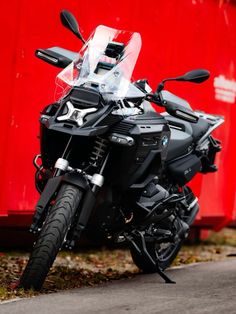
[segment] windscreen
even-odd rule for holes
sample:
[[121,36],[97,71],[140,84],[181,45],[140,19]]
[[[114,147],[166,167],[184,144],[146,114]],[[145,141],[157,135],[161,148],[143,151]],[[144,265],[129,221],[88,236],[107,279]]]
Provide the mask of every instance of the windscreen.
[[57,76],[57,83],[63,82],[70,86],[91,86],[97,88],[105,99],[121,99],[127,97],[141,97],[142,92],[131,83],[131,78],[141,47],[141,37],[139,33],[136,33],[118,30],[101,25],[100,24],[95,30],[89,39],[78,54],[77,58]]

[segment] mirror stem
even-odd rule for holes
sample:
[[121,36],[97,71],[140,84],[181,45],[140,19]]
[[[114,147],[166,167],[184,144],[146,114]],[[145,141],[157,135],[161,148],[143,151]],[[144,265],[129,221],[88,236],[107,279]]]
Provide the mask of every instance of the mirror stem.
[[163,81],[160,83],[159,84],[157,88],[156,93],[159,93],[163,90],[164,86],[164,81]]
[[83,42],[84,45],[86,43],[85,39],[81,36],[83,35],[77,36],[79,35],[75,35]]

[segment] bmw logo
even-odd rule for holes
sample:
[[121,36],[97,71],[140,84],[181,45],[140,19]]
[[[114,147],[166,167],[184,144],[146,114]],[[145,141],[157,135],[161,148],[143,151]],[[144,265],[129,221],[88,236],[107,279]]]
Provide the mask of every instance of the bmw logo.
[[169,140],[167,136],[165,135],[164,135],[161,140],[162,146],[166,147],[168,144]]

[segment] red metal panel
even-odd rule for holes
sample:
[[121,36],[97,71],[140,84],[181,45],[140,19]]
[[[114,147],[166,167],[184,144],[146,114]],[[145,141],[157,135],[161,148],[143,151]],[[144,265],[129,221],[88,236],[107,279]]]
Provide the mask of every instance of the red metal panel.
[[127,29],[141,32],[143,45],[133,78],[148,77],[153,89],[162,78],[181,74],[191,69],[202,67],[210,70],[212,75],[209,81],[201,85],[178,83],[168,83],[167,88],[189,101],[193,107],[212,113],[225,115],[227,121],[215,134],[223,141],[223,150],[217,162],[220,169],[218,173],[202,176],[198,175],[194,181],[193,188],[200,196],[201,210],[198,223],[219,228],[232,219],[235,214],[235,177],[236,167],[234,163],[236,151],[232,146],[234,134],[233,129],[233,122],[236,116],[235,108],[236,28],[236,7],[231,1],[215,0],[177,0],[161,1],[148,0],[144,2],[140,0],[121,1],[108,0],[104,1],[48,0],[34,1],[14,0],[1,3],[1,12],[8,12],[9,16],[3,13],[0,22],[1,42],[2,75],[1,86],[1,103],[0,164],[2,183],[0,193],[0,215],[24,213],[25,217],[31,213],[38,196],[34,188],[34,172],[31,160],[39,148],[37,139],[39,111],[49,102],[54,101],[54,79],[58,70],[34,58],[34,49],[57,45],[77,51],[82,46],[76,38],[60,25],[59,16],[60,10],[66,8],[72,11],[78,18],[85,38],[99,24],[103,24],[121,29]]
[[6,153],[7,149],[9,135],[9,131],[11,123],[11,117],[10,119],[11,111],[11,89],[14,83],[15,69],[15,47],[17,36],[16,32],[14,31],[18,18],[19,14],[17,9],[12,11],[12,15],[13,23],[9,23],[7,15],[3,14],[1,21],[1,29],[6,27],[7,31],[2,31],[1,34],[1,73],[2,75],[0,87],[1,95],[1,105],[0,124],[1,128],[0,137],[0,163],[1,177],[2,181],[0,193],[0,214],[4,216],[7,212],[8,208],[6,202],[6,198],[4,197],[3,188],[7,170],[5,166],[7,155]]

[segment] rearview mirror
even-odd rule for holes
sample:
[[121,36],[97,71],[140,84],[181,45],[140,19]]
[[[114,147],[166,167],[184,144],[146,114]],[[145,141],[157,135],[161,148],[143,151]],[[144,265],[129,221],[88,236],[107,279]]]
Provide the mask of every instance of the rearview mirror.
[[62,10],[60,14],[60,18],[63,25],[65,27],[71,31],[84,43],[85,43],[85,41],[80,32],[78,24],[76,19],[73,15],[73,14],[66,10]]
[[165,79],[158,85],[157,89],[157,93],[159,93],[164,87],[164,83],[168,81],[183,81],[197,83],[201,83],[205,81],[209,78],[210,74],[211,73],[207,70],[201,69],[196,69],[198,70],[193,70],[184,74],[184,75],[173,78],[169,78]]
[[210,72],[206,70],[202,69],[197,69],[199,70],[193,70],[189,72],[188,72],[182,76],[177,77],[173,80],[180,81],[186,81],[196,83],[201,83],[208,79],[210,75]]

